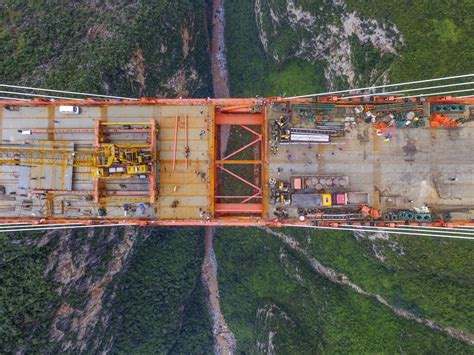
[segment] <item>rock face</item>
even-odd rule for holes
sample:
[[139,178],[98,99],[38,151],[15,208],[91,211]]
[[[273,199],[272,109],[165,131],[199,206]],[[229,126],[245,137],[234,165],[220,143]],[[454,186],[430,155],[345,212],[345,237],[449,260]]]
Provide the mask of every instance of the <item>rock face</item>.
[[45,276],[53,279],[58,286],[56,290],[60,300],[60,304],[56,311],[50,330],[50,339],[53,349],[63,352],[77,352],[107,350],[107,344],[111,344],[110,336],[105,330],[109,326],[110,316],[107,307],[114,298],[114,277],[123,270],[132,251],[140,232],[140,238],[147,238],[147,233],[132,227],[124,228],[106,228],[90,229],[83,231],[72,230],[61,234],[54,232],[47,234],[37,241],[38,246],[53,242],[55,246],[50,254],[45,272]]
[[[372,19],[363,19],[359,13],[349,11],[346,3],[342,0],[326,1],[304,6],[296,0],[255,0],[255,15],[261,43],[265,51],[277,62],[283,62],[292,58],[300,58],[312,63],[323,61],[325,68],[325,75],[329,89],[335,88],[338,81],[353,86],[359,82],[359,74],[356,67],[361,58],[356,58],[354,49],[361,46],[375,53],[380,61],[388,63],[393,56],[397,55],[397,47],[403,44],[403,38],[395,25],[382,20]],[[374,68],[368,73],[364,73],[372,81],[376,79],[385,80],[387,65]]]

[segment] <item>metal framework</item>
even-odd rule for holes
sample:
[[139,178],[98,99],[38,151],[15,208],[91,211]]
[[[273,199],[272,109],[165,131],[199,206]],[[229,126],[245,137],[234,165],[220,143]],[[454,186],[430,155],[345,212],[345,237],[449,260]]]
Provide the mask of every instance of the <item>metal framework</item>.
[[[117,147],[128,148],[139,148],[150,152],[152,156],[152,161],[156,163],[157,159],[157,125],[155,119],[148,122],[103,122],[97,119],[94,129],[67,128],[55,129],[32,129],[28,134],[59,133],[94,133],[94,150],[75,150],[68,142],[58,141],[38,141],[39,148],[19,146],[0,146],[0,165],[47,166],[57,166],[64,167],[68,166],[84,168],[94,168],[97,164],[97,157],[102,148],[101,144],[106,143],[108,133],[149,133],[148,142],[137,144],[118,144]],[[66,195],[92,195],[95,203],[100,203],[102,193],[101,178],[97,177],[93,181],[93,191],[55,190],[46,190],[42,189],[34,190],[33,194],[45,194],[50,204],[53,196]],[[149,191],[105,191],[105,196],[149,196],[149,203],[155,203],[157,194],[156,179],[156,167],[148,175]],[[133,128],[127,129],[119,128],[127,125],[137,127],[143,126],[147,128]]]
[[[222,132],[222,126],[228,126],[229,131],[234,128],[236,132],[249,132],[253,139],[249,142],[239,147],[228,147],[232,152],[225,151],[226,155],[218,149],[215,151],[214,168],[215,185],[216,189],[214,199],[214,212],[216,216],[236,216],[249,215],[262,216],[263,210],[263,188],[262,190],[264,152],[265,114],[261,112],[261,108],[251,105],[217,106],[215,116],[216,147],[221,148]],[[227,174],[240,184],[232,188],[237,194],[233,194],[229,191],[224,189],[221,182],[222,174]],[[252,166],[252,177],[246,176],[237,168],[241,166]],[[252,149],[253,159],[236,159],[237,155]],[[238,193],[240,185],[251,189],[253,193],[245,194]],[[233,171],[231,166],[238,167]]]
[[[132,225],[145,226],[174,225],[190,226],[204,223],[208,225],[247,226],[291,226],[306,227],[312,225],[308,220],[304,223],[294,220],[284,224],[265,215],[266,189],[262,184],[266,179],[266,113],[259,110],[268,103],[275,102],[309,103],[317,101],[322,102],[338,102],[341,106],[359,104],[369,105],[373,102],[420,102],[417,98],[405,99],[394,96],[372,97],[368,102],[361,98],[350,99],[326,94],[318,98],[297,98],[207,99],[161,99],[145,98],[137,100],[105,100],[87,99],[79,102],[82,106],[120,105],[215,105],[212,137],[216,137],[209,143],[211,158],[210,204],[213,217],[210,221],[194,220],[175,220],[128,218],[96,218],[86,217],[73,219],[51,217],[45,218],[32,217],[2,218],[2,223],[26,223],[35,225],[70,224],[72,220],[79,225]],[[23,158],[22,163],[29,162],[33,165],[40,165],[40,161],[59,162],[58,165],[75,164],[82,167],[94,151],[81,151],[77,152],[61,147],[61,142],[57,140],[58,150],[47,146],[40,152],[22,149]],[[411,222],[407,224],[380,221],[347,223],[346,221],[318,221],[317,228],[349,228],[356,229],[416,227],[421,228],[433,227],[447,230],[460,227],[474,227],[474,222],[457,220],[449,223],[444,222],[424,223]],[[238,147],[222,156],[219,151],[221,126],[232,126],[250,134],[253,138],[250,142]],[[127,130],[127,133],[143,133],[150,130],[150,138],[147,144],[154,158],[157,159],[157,129],[155,120],[143,124],[150,127]],[[0,100],[0,105],[38,105],[42,106],[69,105],[77,105],[78,101],[74,100],[52,102],[48,100],[36,99],[28,101]],[[235,181],[254,192],[250,194],[225,194],[220,181],[223,174],[227,175]],[[122,128],[113,127],[113,123],[97,122],[96,127],[86,131],[96,136],[95,145],[99,146],[106,133],[122,133]],[[0,151],[0,164],[18,164],[18,149],[13,147],[2,147]],[[110,195],[123,195],[125,192],[102,191],[98,178],[93,184],[93,190],[86,193],[92,194],[96,203]],[[434,104],[453,101],[474,104],[473,98],[454,98],[450,96],[441,96],[426,99]],[[150,184],[149,199],[152,204],[156,202],[156,171],[147,176]],[[75,131],[85,133],[84,129],[62,129],[49,128],[36,130],[31,133],[74,133]],[[243,176],[235,170],[232,166],[251,166],[254,173],[251,177]],[[240,154],[249,150],[253,151],[253,158],[243,159],[236,159]],[[61,190],[50,191],[46,193],[59,195],[69,193]],[[127,191],[127,195],[134,195],[135,191]],[[143,191],[136,192],[138,196],[145,195]],[[123,126],[126,122],[115,123]],[[41,194],[46,191],[36,191]]]
[[59,148],[64,145],[59,142],[57,144],[48,146],[44,145],[44,142],[41,142],[43,147],[35,149],[36,148],[17,148],[0,146],[0,165],[27,165],[40,166],[44,165],[57,166],[90,167],[93,162],[94,155],[94,151],[75,151],[71,149]]

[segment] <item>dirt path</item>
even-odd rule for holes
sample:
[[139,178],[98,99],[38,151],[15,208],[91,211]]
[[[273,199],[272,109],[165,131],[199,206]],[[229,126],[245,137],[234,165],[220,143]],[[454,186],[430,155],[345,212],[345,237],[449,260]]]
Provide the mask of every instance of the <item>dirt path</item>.
[[234,354],[236,347],[236,338],[227,325],[221,312],[219,291],[217,277],[217,263],[212,243],[213,239],[214,227],[205,227],[205,256],[203,264],[201,277],[206,291],[207,301],[213,320],[213,333],[215,341],[215,354]]
[[470,345],[474,345],[474,335],[455,328],[445,327],[434,321],[419,317],[412,313],[401,308],[392,305],[385,299],[381,296],[364,290],[359,286],[351,281],[345,274],[338,273],[334,270],[323,265],[307,251],[301,247],[297,240],[285,234],[273,230],[269,228],[263,228],[266,232],[279,238],[289,247],[301,253],[306,257],[314,271],[315,271],[325,278],[332,282],[350,287],[358,293],[362,295],[374,298],[381,304],[389,308],[396,315],[409,320],[413,320],[430,328],[450,336],[453,338]]

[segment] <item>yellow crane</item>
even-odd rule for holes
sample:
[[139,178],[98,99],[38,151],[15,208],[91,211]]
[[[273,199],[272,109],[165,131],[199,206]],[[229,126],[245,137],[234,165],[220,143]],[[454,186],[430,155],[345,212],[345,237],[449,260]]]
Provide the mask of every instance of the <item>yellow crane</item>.
[[150,145],[125,145],[102,143],[97,150],[75,150],[67,149],[59,142],[55,142],[57,145],[44,146],[40,147],[10,147],[0,146],[0,165],[7,165],[40,166],[44,165],[66,167],[64,166],[83,167],[90,168],[93,177],[98,178],[127,177],[140,174],[148,174],[150,171],[150,165],[154,162],[151,154],[147,149]]

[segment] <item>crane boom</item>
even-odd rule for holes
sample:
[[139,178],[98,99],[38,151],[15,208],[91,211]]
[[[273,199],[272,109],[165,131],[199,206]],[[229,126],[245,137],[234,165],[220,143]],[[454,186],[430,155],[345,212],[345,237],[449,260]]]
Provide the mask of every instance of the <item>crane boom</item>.
[[75,151],[68,149],[62,149],[54,147],[50,148],[15,148],[0,146],[0,165],[25,165],[40,166],[44,165],[57,166],[92,167],[94,166],[94,159],[95,153],[93,150],[81,151]]

